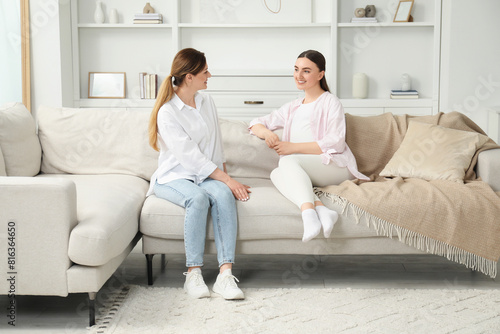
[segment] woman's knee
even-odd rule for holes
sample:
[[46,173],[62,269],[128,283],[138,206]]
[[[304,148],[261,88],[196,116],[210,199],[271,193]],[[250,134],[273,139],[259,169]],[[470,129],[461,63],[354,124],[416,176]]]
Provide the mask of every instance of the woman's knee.
[[280,158],[279,163],[279,167],[283,168],[287,168],[289,166],[295,166],[300,165],[299,161],[298,160],[295,156],[291,155],[287,155]]
[[209,197],[207,193],[201,189],[200,190],[194,194],[187,200],[186,207],[188,207],[189,206],[199,210],[206,209],[210,206],[210,202]]
[[231,190],[228,186],[221,182],[222,184],[218,187],[216,197],[216,199],[218,202],[231,204],[235,202],[235,198],[234,195]]

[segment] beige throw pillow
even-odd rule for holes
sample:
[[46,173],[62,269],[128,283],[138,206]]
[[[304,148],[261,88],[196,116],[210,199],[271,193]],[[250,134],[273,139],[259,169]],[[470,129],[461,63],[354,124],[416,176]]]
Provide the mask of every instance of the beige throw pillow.
[[394,177],[419,178],[427,180],[450,180],[458,182],[463,182],[465,174],[477,149],[481,147],[488,139],[487,137],[478,133],[451,129],[436,125],[413,121],[410,121],[407,132],[400,147],[380,174],[381,176]]
[[[6,176],[32,176],[37,175],[40,171],[41,158],[42,154],[39,139],[36,132],[36,124],[31,114],[22,103],[8,103],[0,107],[0,144]],[[0,167],[0,173],[3,173],[4,168]]]

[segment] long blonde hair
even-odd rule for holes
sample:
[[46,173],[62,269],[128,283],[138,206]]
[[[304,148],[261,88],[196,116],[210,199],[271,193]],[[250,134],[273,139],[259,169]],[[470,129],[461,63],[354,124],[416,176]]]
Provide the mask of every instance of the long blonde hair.
[[170,75],[165,78],[159,89],[155,104],[151,113],[148,127],[149,135],[149,145],[159,152],[158,143],[158,131],[157,118],[159,110],[162,106],[173,98],[174,94],[174,86],[180,86],[183,82],[187,74],[191,74],[195,75],[201,72],[206,67],[206,59],[204,53],[201,52],[192,48],[186,48],[179,51],[173,59]]

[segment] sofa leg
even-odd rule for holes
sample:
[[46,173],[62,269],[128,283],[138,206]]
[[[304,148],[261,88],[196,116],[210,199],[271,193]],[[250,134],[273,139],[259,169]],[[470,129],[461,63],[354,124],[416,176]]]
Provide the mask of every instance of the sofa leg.
[[163,274],[166,268],[166,256],[165,254],[161,254],[161,271]]
[[89,326],[94,326],[95,324],[95,301],[97,293],[95,292],[90,292],[88,293],[89,301]]
[[145,254],[147,261],[147,271],[148,281],[148,285],[153,285],[153,274],[152,261],[154,254]]

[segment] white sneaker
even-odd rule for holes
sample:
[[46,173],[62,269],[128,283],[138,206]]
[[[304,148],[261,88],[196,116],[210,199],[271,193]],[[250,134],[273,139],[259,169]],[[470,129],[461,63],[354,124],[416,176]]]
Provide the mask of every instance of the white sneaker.
[[226,269],[223,273],[218,275],[215,283],[213,287],[213,291],[221,296],[227,300],[244,299],[244,294],[242,290],[238,288],[236,282],[239,282],[237,278],[232,275],[231,269]]
[[210,293],[208,288],[203,279],[202,273],[200,268],[195,268],[188,272],[182,273],[186,276],[186,280],[184,286],[184,290],[192,297],[197,298],[201,298],[210,297]]

